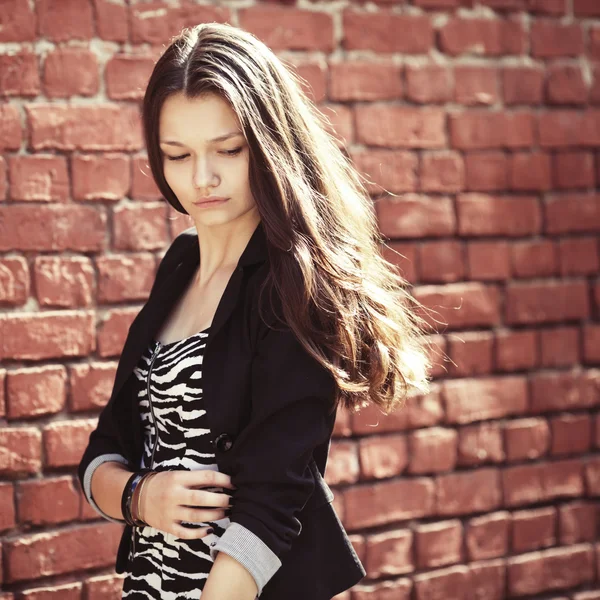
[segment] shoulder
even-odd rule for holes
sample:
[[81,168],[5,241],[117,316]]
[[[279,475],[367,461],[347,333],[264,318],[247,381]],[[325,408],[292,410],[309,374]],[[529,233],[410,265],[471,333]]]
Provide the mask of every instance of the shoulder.
[[198,245],[198,236],[195,227],[190,227],[180,233],[174,238],[165,252],[161,261],[161,262],[174,262],[182,260],[187,255],[187,251],[192,247]]
[[198,237],[195,227],[190,227],[177,235],[172,241],[164,253],[160,261],[155,278],[154,287],[181,262],[194,251],[198,244]]
[[198,235],[195,227],[193,226],[179,233],[172,241],[169,247],[165,253],[165,257],[170,254],[176,255],[187,248],[197,244],[198,240]]

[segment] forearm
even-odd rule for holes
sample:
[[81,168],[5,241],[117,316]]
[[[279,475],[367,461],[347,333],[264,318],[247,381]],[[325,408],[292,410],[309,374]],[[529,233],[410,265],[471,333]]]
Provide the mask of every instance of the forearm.
[[202,593],[202,600],[254,600],[257,596],[258,589],[252,575],[236,560],[224,552],[220,552],[217,556],[211,569],[204,589]]
[[131,474],[124,465],[116,462],[106,462],[98,466],[94,473],[91,482],[91,490],[94,500],[100,509],[112,518],[119,519],[123,519],[121,508],[121,500],[124,488]]

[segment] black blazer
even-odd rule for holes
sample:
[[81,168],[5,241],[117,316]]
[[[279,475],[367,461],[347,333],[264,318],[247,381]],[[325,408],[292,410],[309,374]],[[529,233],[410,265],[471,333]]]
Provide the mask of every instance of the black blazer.
[[[275,312],[265,293],[262,306],[264,320],[258,316],[259,287],[269,269],[268,250],[263,226],[260,222],[245,249],[217,307],[203,357],[203,393],[219,470],[230,475],[237,490],[230,520],[244,526],[261,539],[281,559],[282,565],[262,590],[261,600],[327,600],[364,578],[365,572],[332,506],[333,494],[323,479],[335,417],[331,404],[335,389],[333,376],[307,353],[291,332],[275,319]],[[119,453],[128,460],[130,470],[137,470],[141,463],[143,442],[140,415],[129,386],[133,381],[133,371],[142,354],[185,289],[199,263],[199,243],[195,228],[189,228],[175,239],[161,262],[148,300],[131,325],[118,365],[111,397],[101,413],[78,468],[80,483],[90,462],[103,454]],[[115,571],[122,574],[126,570],[132,529],[126,525],[118,551]]]

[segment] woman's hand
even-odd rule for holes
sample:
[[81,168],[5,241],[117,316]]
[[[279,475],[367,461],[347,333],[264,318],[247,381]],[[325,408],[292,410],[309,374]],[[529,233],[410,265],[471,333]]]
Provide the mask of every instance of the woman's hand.
[[209,527],[191,528],[183,526],[181,522],[199,523],[219,520],[227,516],[226,509],[230,507],[230,496],[223,492],[215,492],[197,488],[220,488],[235,489],[229,476],[221,472],[209,470],[201,470],[187,471],[176,470],[172,471],[162,471],[150,478],[143,487],[141,501],[141,517],[148,525],[182,539],[197,539],[207,536]]

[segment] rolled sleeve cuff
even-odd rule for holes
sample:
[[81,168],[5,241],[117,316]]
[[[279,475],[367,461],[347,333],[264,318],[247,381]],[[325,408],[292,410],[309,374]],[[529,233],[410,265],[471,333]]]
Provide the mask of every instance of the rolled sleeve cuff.
[[94,472],[100,465],[106,462],[118,462],[124,464],[128,464],[128,461],[122,456],[118,454],[105,454],[95,458],[88,466],[84,474],[83,483],[83,491],[89,503],[96,512],[104,518],[112,522],[123,524],[126,522],[122,519],[115,519],[103,512],[95,502],[91,493],[91,483]]
[[281,566],[281,561],[273,551],[257,536],[245,527],[233,521],[227,528],[224,534],[210,551],[211,556],[214,560],[218,552],[224,552],[242,564],[253,577],[258,589],[258,597],[262,592],[263,588]]

